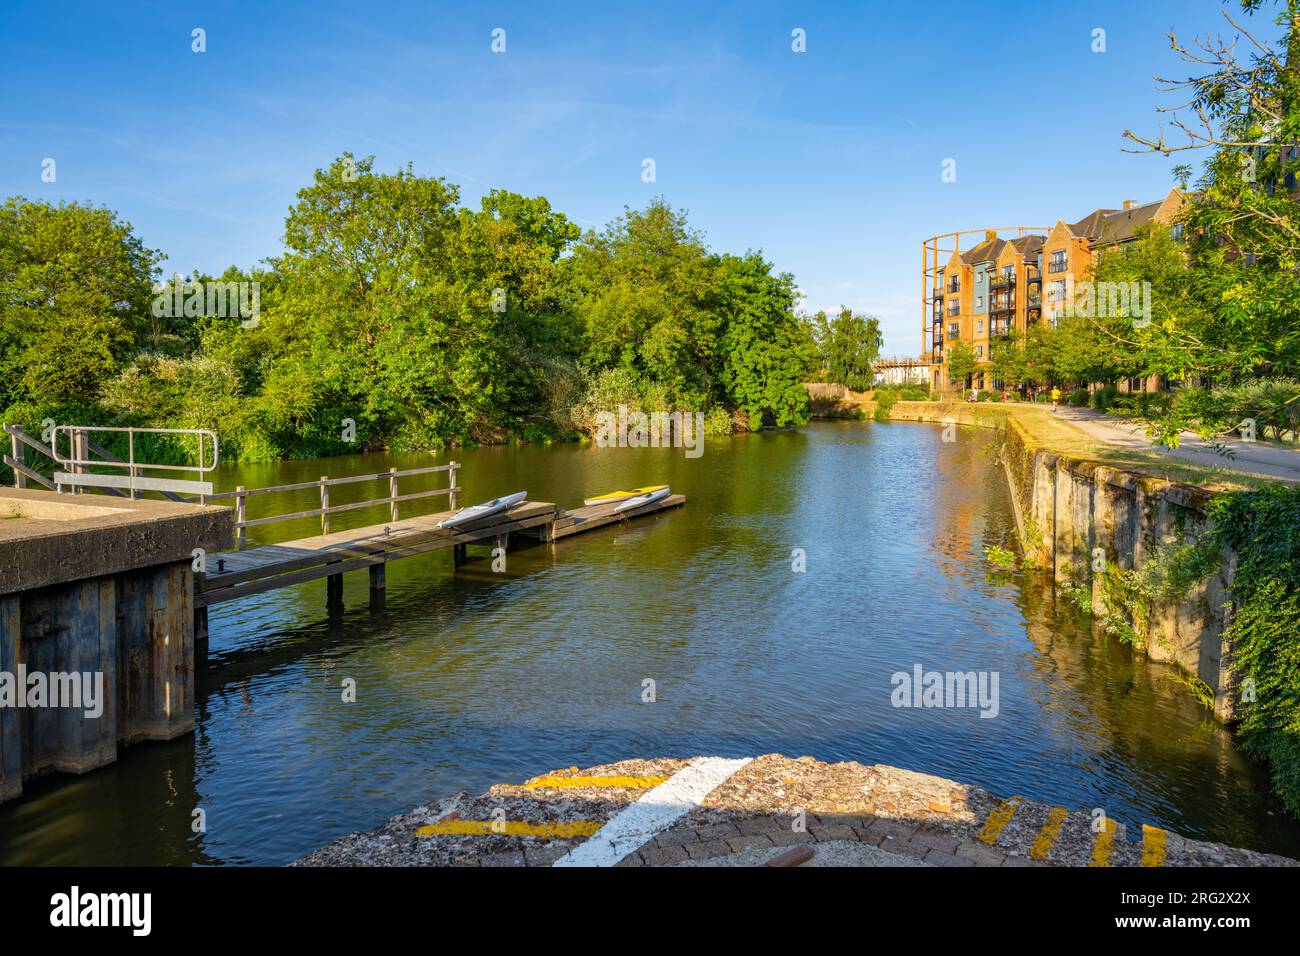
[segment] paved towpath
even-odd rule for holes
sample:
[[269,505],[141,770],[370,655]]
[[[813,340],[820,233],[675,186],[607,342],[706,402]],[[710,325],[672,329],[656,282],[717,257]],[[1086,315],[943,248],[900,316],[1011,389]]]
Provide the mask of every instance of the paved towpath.
[[1076,408],[1061,405],[1055,415],[1072,424],[1093,438],[1117,446],[1155,453],[1205,467],[1217,467],[1250,474],[1300,481],[1300,450],[1263,442],[1247,442],[1236,439],[1224,439],[1224,443],[1234,452],[1234,458],[1221,454],[1190,432],[1183,432],[1179,449],[1153,445],[1147,436],[1143,425],[1106,415],[1091,409]]

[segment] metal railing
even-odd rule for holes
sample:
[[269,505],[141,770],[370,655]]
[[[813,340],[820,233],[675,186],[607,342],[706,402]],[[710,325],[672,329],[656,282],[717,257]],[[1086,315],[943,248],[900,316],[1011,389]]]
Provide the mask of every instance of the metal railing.
[[[203,476],[214,470],[219,460],[219,446],[216,434],[209,429],[186,429],[59,425],[52,428],[49,450],[54,462],[69,470],[54,472],[55,490],[61,492],[63,484],[78,488],[89,486],[108,489],[128,489],[131,499],[141,491],[150,491],[198,494],[200,498],[212,492],[212,482],[142,476],[141,471],[148,470],[191,472]],[[142,434],[177,436],[192,435],[198,438],[198,464],[175,465],[136,461],[136,436]],[[89,440],[91,432],[127,434],[129,456],[124,461]],[[119,475],[90,473],[91,466],[124,469],[127,474]],[[59,451],[59,433],[68,434],[69,455],[65,457]],[[205,459],[205,438],[212,442],[211,461]]]
[[[207,501],[235,500],[235,544],[238,549],[244,549],[247,542],[247,528],[320,515],[323,534],[330,534],[330,515],[385,504],[389,505],[389,521],[398,522],[400,502],[444,494],[449,495],[449,510],[456,510],[456,495],[461,490],[456,484],[456,473],[460,466],[456,461],[445,465],[403,470],[393,468],[385,472],[337,478],[321,476],[320,480],[250,489],[240,486],[232,491],[208,495]],[[320,496],[320,507],[292,513],[249,519],[247,515],[247,499],[254,496],[305,490],[318,487]],[[363,501],[331,505],[329,491],[333,486],[388,479],[390,492],[387,496]],[[449,472],[449,487],[399,494],[398,478],[438,472]]]

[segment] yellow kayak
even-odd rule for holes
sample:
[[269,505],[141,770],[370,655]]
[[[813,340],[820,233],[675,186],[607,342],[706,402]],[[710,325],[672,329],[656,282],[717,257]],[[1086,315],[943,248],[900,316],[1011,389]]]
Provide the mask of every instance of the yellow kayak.
[[666,485],[657,485],[638,488],[628,491],[616,491],[584,499],[584,504],[590,506],[620,502],[635,497],[652,493],[670,487]]

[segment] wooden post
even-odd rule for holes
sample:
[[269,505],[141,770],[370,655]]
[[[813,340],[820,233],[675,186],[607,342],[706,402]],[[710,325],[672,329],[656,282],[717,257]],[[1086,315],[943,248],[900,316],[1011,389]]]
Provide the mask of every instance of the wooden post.
[[[17,431],[11,432],[12,452],[12,457],[19,466],[25,465],[25,444],[18,439]],[[15,488],[22,489],[27,487],[27,478],[19,468],[15,468]],[[16,430],[19,426],[14,426]]]
[[327,605],[334,606],[341,604],[343,599],[343,578],[341,573],[327,576]]
[[[22,711],[12,707],[0,707],[0,802],[19,796],[22,791],[22,732],[21,721]],[[0,595],[0,671],[15,675],[18,671],[18,652],[21,628],[19,594]]]
[[399,511],[397,499],[398,493],[398,480],[396,468],[390,468],[389,472],[390,476],[389,481],[390,503],[390,521],[394,523],[398,522],[398,517]]
[[369,569],[370,589],[373,591],[384,590],[386,586],[386,563],[378,563],[370,565]]
[[[194,619],[193,627],[194,635],[194,664],[196,668],[206,668],[208,661],[209,633],[209,609],[205,606],[195,608],[193,613]],[[201,585],[203,574],[195,574],[195,581],[196,587]]]
[[[71,457],[78,462],[88,459],[89,453],[86,441],[86,435],[83,429],[77,429],[73,432],[71,446]],[[81,464],[75,464],[72,468],[73,473],[78,474],[88,473],[88,466]],[[75,488],[75,493],[80,494],[86,493],[86,489],[80,485]]]
[[102,711],[98,717],[87,717],[84,709],[60,707],[32,708],[23,713],[23,776],[29,779],[52,770],[79,774],[115,762],[119,732],[119,634],[115,579],[102,577],[24,592],[21,598],[21,654],[29,672],[62,673],[78,672],[102,675]]
[[457,473],[459,466],[455,461],[450,463],[449,477],[450,475],[449,510],[455,511],[457,506],[457,496],[456,492],[457,482]]
[[134,463],[134,430],[128,431],[128,457],[129,467],[128,472],[132,482],[132,486],[129,492],[129,497],[134,501],[137,497],[137,492],[134,486],[134,481],[137,475],[137,470]]
[[320,498],[322,513],[321,517],[322,523],[323,534],[329,534],[329,488],[327,476],[321,476],[320,481]]
[[236,545],[238,550],[243,550],[246,545],[246,529],[245,525],[246,517],[246,487],[241,485],[236,487]]
[[452,546],[453,560],[454,567],[459,567],[467,561],[466,544],[455,544]]

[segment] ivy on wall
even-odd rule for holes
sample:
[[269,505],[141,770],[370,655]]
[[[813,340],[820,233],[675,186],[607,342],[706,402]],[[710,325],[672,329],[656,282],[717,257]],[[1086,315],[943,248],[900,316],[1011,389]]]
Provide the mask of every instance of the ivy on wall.
[[1235,649],[1233,663],[1239,679],[1239,730],[1246,748],[1270,762],[1274,787],[1291,811],[1300,816],[1300,487],[1277,485],[1256,492],[1218,496],[1209,507],[1217,540],[1237,553],[1238,564],[1230,591],[1234,607],[1226,633]]

